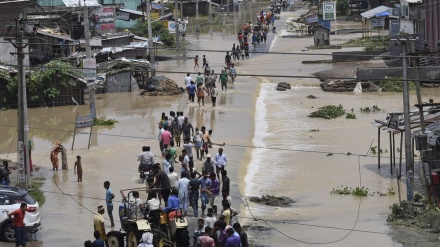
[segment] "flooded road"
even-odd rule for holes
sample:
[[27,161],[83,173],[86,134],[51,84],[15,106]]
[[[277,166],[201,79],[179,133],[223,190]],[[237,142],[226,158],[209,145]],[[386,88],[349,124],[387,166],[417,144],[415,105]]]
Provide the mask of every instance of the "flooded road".
[[[71,151],[75,115],[88,115],[89,105],[29,109],[30,139],[33,143],[33,163],[41,167],[33,176],[46,178],[42,189],[45,193],[47,203],[41,208],[42,230],[28,246],[82,246],[84,241],[93,238],[93,215],[99,205],[104,205],[104,181],[108,180],[116,196],[113,216],[117,219],[117,207],[120,202],[119,190],[142,187],[138,178],[136,156],[144,145],[150,145],[154,154],[159,154],[158,131],[157,123],[162,112],[183,111],[193,125],[214,130],[213,142],[226,142],[225,151],[229,158],[228,170],[231,180],[233,207],[239,209],[242,223],[270,227],[261,220],[253,222],[251,212],[256,218],[274,220],[269,223],[274,229],[250,237],[259,244],[269,246],[305,246],[309,243],[325,243],[329,246],[402,246],[391,239],[386,219],[389,205],[398,200],[397,195],[384,197],[370,197],[361,200],[348,196],[330,196],[330,190],[341,185],[358,187],[361,172],[362,184],[374,191],[385,191],[396,186],[396,181],[389,173],[389,168],[377,170],[374,158],[369,157],[358,160],[358,156],[335,155],[341,153],[365,154],[378,131],[370,125],[375,118],[383,118],[385,114],[361,114],[359,108],[376,104],[386,112],[399,111],[401,107],[401,95],[378,93],[355,94],[351,93],[325,93],[318,87],[319,81],[315,79],[283,78],[271,78],[266,75],[308,75],[318,71],[339,68],[331,64],[304,65],[300,61],[318,59],[311,54],[297,55],[251,54],[251,59],[237,62],[237,73],[255,74],[251,77],[238,77],[236,85],[229,85],[228,91],[218,94],[218,107],[212,108],[209,99],[203,107],[188,103],[186,95],[171,97],[140,97],[138,92],[97,95],[97,116],[119,121],[113,128],[93,128],[91,148],[87,149],[88,129],[83,129],[76,137],[74,149]],[[223,68],[225,51],[231,49],[237,30],[263,3],[254,2],[253,8],[224,19],[236,24],[222,30],[202,28],[202,34],[188,34],[185,39],[189,44],[186,60],[172,60],[158,63],[158,70],[181,72],[165,74],[182,86],[186,72],[193,76],[202,69],[194,69],[192,57],[206,55],[212,69],[218,72]],[[0,111],[0,154],[15,160],[16,134],[16,110]],[[258,51],[297,52],[313,42],[313,38],[289,39],[269,36],[271,43],[258,45]],[[341,104],[347,109],[353,108],[359,119],[349,120],[342,117],[334,120],[311,119],[307,117],[312,110],[327,104]],[[252,204],[248,210],[242,202],[242,196],[260,196],[264,194],[282,195],[294,198],[295,204],[288,208],[273,208]],[[48,153],[58,139],[68,150],[69,170],[52,171]],[[82,156],[84,174],[82,183],[78,183],[72,170],[76,155]],[[275,92],[276,82],[283,80],[295,85],[291,91]],[[426,89],[424,95],[437,95],[434,89]],[[282,13],[279,30],[288,16]],[[222,52],[200,52],[196,50],[221,50]],[[106,229],[111,228],[106,212]],[[306,99],[309,94],[317,96],[315,100]],[[328,50],[310,53],[332,53]],[[140,194],[141,199],[146,200],[145,192]],[[196,161],[196,167],[200,169],[201,163]],[[121,226],[116,219],[116,230]],[[1,242],[2,246],[15,246]],[[310,129],[320,129],[312,134]],[[385,139],[382,145],[388,145]]]

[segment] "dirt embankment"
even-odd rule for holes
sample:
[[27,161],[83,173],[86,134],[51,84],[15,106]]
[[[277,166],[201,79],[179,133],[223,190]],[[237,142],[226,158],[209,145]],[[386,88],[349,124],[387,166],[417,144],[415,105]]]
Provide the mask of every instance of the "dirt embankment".
[[295,202],[290,198],[286,197],[279,197],[268,195],[264,195],[260,198],[261,197],[250,197],[250,201],[256,203],[265,205],[269,206],[280,207],[286,207],[290,206],[290,205]]

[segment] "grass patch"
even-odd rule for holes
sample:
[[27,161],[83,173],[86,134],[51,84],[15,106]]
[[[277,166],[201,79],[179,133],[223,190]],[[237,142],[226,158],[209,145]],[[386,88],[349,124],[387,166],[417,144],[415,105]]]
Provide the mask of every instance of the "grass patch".
[[330,119],[335,118],[341,116],[345,114],[345,110],[343,109],[342,105],[337,106],[333,105],[327,105],[320,108],[316,111],[311,113],[309,116],[310,117],[317,118],[321,118]]
[[440,212],[439,208],[431,205],[423,206],[414,206],[413,204],[403,200],[401,204],[394,204],[390,207],[391,213],[387,218],[387,222],[392,222],[400,225],[413,226],[419,227],[423,229],[427,229],[431,232],[437,233],[440,232]]
[[38,177],[39,178],[34,178],[32,181],[32,185],[30,189],[28,190],[30,195],[38,202],[40,207],[44,206],[45,200],[44,192],[40,190],[40,189],[44,183],[44,182],[46,178]]
[[367,37],[365,38],[354,39],[347,41],[347,42],[340,45],[340,46],[345,47],[365,47],[365,50],[370,51],[387,50],[389,46],[389,37]]

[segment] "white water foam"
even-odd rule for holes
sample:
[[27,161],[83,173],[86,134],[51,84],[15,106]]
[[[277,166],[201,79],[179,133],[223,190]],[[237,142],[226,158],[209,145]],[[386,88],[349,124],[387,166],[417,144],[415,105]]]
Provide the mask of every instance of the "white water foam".
[[[254,147],[265,147],[264,138],[268,136],[267,130],[266,111],[267,111],[265,103],[267,96],[268,91],[266,88],[268,83],[262,83],[261,86],[258,98],[257,97],[255,112],[255,127],[253,141],[252,140]],[[245,179],[245,196],[250,196],[253,192],[251,189],[254,185],[255,176],[259,169],[259,160],[261,160],[264,149],[253,148],[255,149],[252,152],[252,156]]]

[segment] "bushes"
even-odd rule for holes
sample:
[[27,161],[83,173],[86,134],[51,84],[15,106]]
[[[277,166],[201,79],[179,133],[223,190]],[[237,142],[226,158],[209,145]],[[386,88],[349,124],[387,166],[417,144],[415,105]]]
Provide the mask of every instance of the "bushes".
[[[174,46],[175,42],[174,37],[174,35],[170,34],[166,26],[165,26],[160,22],[153,22],[152,25],[152,32],[153,36],[159,36],[164,45],[168,47]],[[147,22],[141,23],[143,22],[138,22],[134,27],[130,29],[131,32],[137,35],[145,37],[148,37],[148,26]]]
[[[387,79],[380,81],[380,87],[381,87],[383,92],[403,92],[403,83],[401,78],[397,77],[388,77]],[[415,86],[414,82],[408,82],[409,88],[411,90],[415,90]]]

